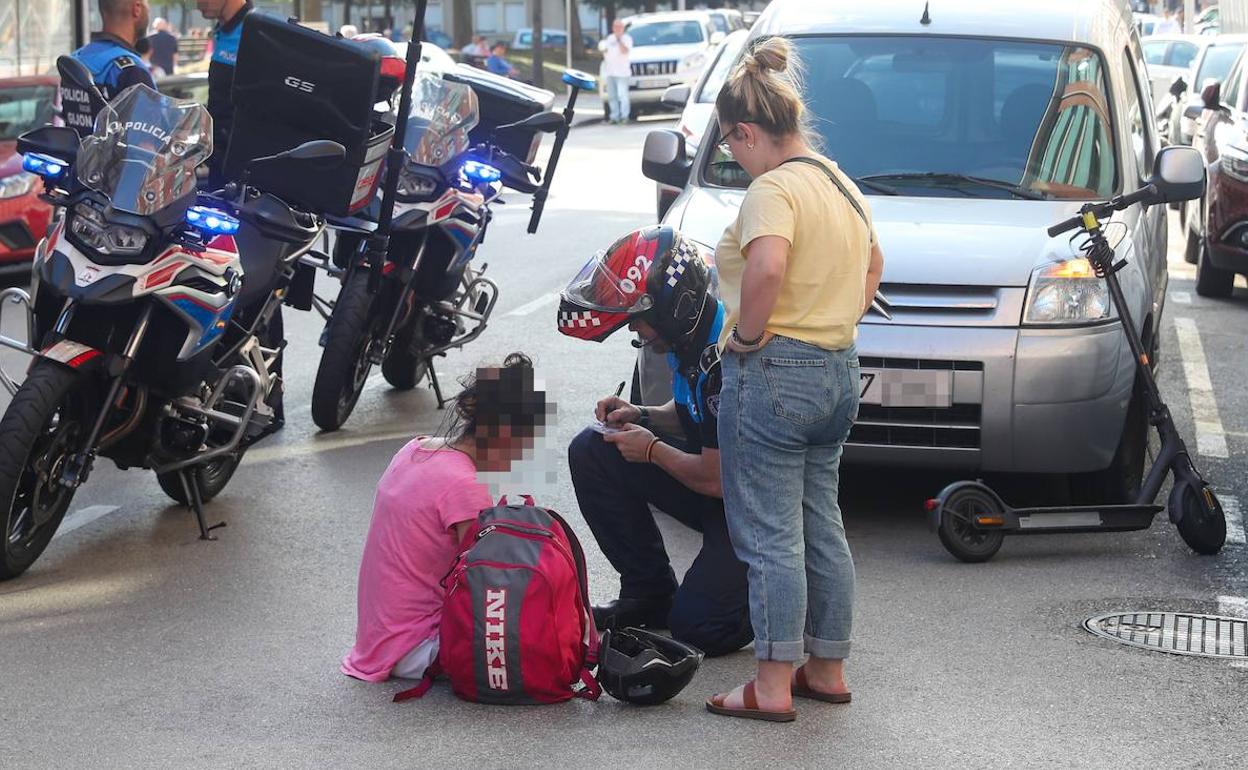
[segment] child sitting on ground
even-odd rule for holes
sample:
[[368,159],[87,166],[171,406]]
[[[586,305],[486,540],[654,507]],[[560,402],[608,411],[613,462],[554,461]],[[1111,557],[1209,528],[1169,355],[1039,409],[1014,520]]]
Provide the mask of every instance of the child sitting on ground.
[[478,369],[454,401],[453,424],[444,438],[417,437],[395,455],[379,482],[359,575],[356,643],[341,663],[343,674],[374,683],[392,677],[419,680],[438,654],[438,630],[445,593],[440,583],[460,551],[463,538],[480,511],[494,505],[486,486],[478,479],[478,472],[505,472],[531,448],[535,435],[544,425],[546,410],[544,392],[535,389],[532,362],[522,353],[509,354],[501,368]]

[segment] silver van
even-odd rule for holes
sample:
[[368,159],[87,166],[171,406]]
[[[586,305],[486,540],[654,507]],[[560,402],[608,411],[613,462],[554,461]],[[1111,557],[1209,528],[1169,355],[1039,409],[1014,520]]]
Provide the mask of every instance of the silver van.
[[[1142,47],[1129,10],[1120,0],[1054,0],[1002,3],[950,0],[930,4],[893,0],[854,4],[830,0],[774,0],[754,26],[751,38],[780,35],[791,38],[805,63],[807,99],[825,150],[867,193],[887,263],[880,294],[860,326],[862,407],[845,456],[850,461],[982,471],[1068,474],[1080,498],[1125,499],[1138,484],[1146,448],[1146,427],[1129,351],[1104,287],[1067,237],[1048,238],[1046,226],[1073,215],[1082,203],[1136,190],[1150,174],[1158,144]],[[720,149],[715,118],[691,162],[679,131],[656,130],[647,137],[642,171],[657,182],[684,188],[664,220],[712,247],[735,215],[750,179]],[[1117,214],[1118,254],[1129,261],[1120,278],[1148,349],[1155,352],[1167,281],[1165,206]]]

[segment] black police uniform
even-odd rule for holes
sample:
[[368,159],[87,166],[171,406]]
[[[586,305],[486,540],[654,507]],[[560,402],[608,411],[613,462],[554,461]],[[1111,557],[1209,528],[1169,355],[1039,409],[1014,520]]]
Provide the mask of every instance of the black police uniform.
[[[722,655],[738,650],[754,640],[749,616],[747,569],[734,552],[726,526],[723,500],[693,491],[654,464],[628,462],[602,435],[588,427],[575,438],[569,449],[569,464],[580,509],[605,556],[621,576],[620,598],[673,600],[668,622],[673,637],[697,647],[709,655]],[[674,369],[674,399],[686,445],[681,449],[691,453],[718,448],[717,420],[721,379],[718,351],[710,344],[695,368],[682,370],[673,355],[668,358]],[[702,548],[679,586],[651,509],[651,504],[702,535]],[[717,339],[723,313],[721,304],[718,321],[708,335],[707,344]]]
[[[109,101],[130,86],[142,84],[155,88],[149,68],[134,47],[120,38],[108,33],[92,33],[91,42],[70,54],[91,72],[95,84],[105,99]],[[92,134],[96,109],[87,92],[77,88],[61,86],[62,111],[66,125],[76,130],[81,137]]]

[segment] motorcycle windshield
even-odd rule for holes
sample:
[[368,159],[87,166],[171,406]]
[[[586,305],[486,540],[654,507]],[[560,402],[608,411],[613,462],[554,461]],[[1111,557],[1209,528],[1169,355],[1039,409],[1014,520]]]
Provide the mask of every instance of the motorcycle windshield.
[[441,167],[466,150],[470,146],[469,133],[479,122],[479,109],[477,96],[469,85],[444,81],[439,75],[419,72],[413,85],[412,104],[407,125],[404,145],[412,163],[425,166]]
[[97,117],[94,133],[83,139],[77,162],[77,175],[86,186],[107,196],[115,209],[143,216],[152,214],[193,192],[196,186],[196,168],[212,154],[212,119],[204,107],[192,101],[182,101],[164,96],[144,85],[136,85],[126,90],[104,108]]

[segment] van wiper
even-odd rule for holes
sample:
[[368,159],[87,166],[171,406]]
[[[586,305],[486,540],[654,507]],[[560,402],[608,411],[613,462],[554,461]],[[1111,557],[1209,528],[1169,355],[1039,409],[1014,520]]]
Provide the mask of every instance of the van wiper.
[[1047,194],[1006,181],[955,173],[929,172],[911,172],[868,175],[862,178],[862,181],[885,180],[896,180],[900,181],[911,180],[929,181],[938,187],[957,187],[967,184],[971,184],[1005,191],[1019,198],[1034,200],[1049,199]]

